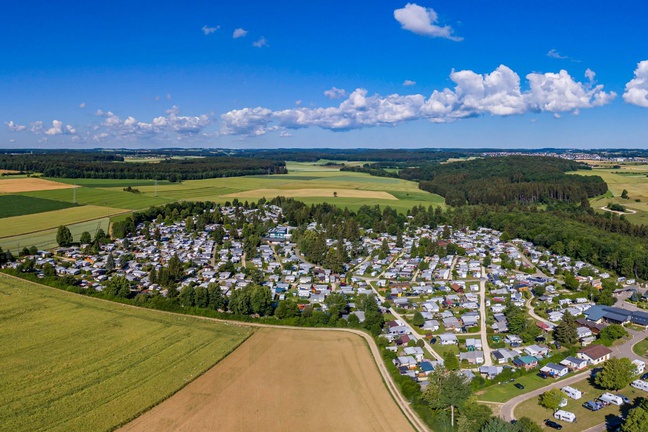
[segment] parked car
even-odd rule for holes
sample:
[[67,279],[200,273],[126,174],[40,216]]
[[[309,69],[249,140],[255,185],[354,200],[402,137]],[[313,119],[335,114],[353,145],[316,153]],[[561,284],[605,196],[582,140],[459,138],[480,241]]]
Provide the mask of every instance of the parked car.
[[602,402],[596,401],[587,401],[582,405],[583,407],[592,411],[597,411],[601,409],[605,406]]
[[522,390],[525,388],[524,385],[523,385],[519,383],[515,383],[514,386],[519,389]]
[[559,404],[559,407],[564,408],[562,407],[566,407],[568,402],[566,398],[562,398]]
[[545,419],[545,425],[549,427],[557,430],[561,430],[562,429],[562,425],[552,420],[547,419],[546,421]]
[[557,340],[556,342],[555,340],[554,345],[556,349],[560,349],[561,347],[560,343]]
[[630,398],[627,397],[623,395],[619,394],[617,396],[621,398],[625,404],[630,404],[631,402]]
[[648,380],[648,372],[646,373],[645,373],[641,376],[641,380]]

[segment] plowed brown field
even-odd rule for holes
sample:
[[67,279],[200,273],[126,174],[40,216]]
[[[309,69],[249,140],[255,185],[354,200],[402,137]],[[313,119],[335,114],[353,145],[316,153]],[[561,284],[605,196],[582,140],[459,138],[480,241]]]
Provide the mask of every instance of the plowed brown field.
[[259,330],[241,346],[212,369],[167,400],[121,429],[125,431],[274,431],[302,430],[307,431],[411,431],[412,428],[391,397],[384,384],[364,339],[348,333],[263,328]]

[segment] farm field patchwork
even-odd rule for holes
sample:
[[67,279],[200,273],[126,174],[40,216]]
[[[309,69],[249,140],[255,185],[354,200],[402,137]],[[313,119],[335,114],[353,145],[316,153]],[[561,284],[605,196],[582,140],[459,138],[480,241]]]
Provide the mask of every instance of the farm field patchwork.
[[0,218],[4,218],[9,217],[40,213],[68,208],[77,206],[74,204],[60,201],[44,199],[19,195],[0,195]]
[[173,394],[223,358],[251,334],[250,328],[135,308],[83,297],[0,275],[0,314],[3,324],[0,328],[0,342],[3,348],[0,358],[3,369],[0,379],[0,424],[3,430],[94,431],[111,430]]
[[0,177],[0,193],[16,193],[43,190],[68,189],[74,187],[68,184],[55,181],[38,178],[4,178]]
[[12,217],[3,219],[0,225],[0,238],[4,237],[8,237],[55,228],[61,225],[71,224],[110,216],[127,210],[87,205],[42,213]]
[[356,335],[340,332],[276,329],[264,329],[259,330],[235,351],[216,366],[170,398],[124,427],[121,431],[210,431],[214,430],[243,431],[261,430],[270,431],[302,430],[315,431],[351,430],[358,431],[406,431],[412,428],[391,397],[386,388],[364,341]]
[[[393,178],[373,177],[364,173],[340,172],[339,168],[305,163],[287,163],[290,174],[281,175],[220,178],[201,180],[189,180],[179,183],[160,181],[156,187],[152,180],[96,179],[56,179],[57,183],[68,189],[40,190],[28,191],[17,194],[21,196],[62,202],[66,206],[72,205],[73,201],[84,206],[66,210],[29,215],[30,210],[23,207],[23,214],[5,222],[11,222],[11,226],[5,223],[0,229],[0,244],[6,244],[6,238],[55,228],[62,224],[68,225],[109,216],[117,217],[129,210],[139,210],[180,200],[226,202],[236,198],[243,200],[256,200],[264,196],[269,199],[279,196],[292,196],[308,204],[317,204],[326,202],[356,210],[365,205],[389,206],[403,213],[417,205],[445,206],[443,197],[421,191],[417,183]],[[11,243],[23,246],[54,245],[51,232],[45,238],[38,232],[38,239],[31,240],[33,236],[29,235]],[[130,193],[123,190],[127,186],[137,188],[141,193]],[[45,181],[41,179],[19,179]],[[75,191],[69,190],[76,184]],[[339,195],[335,198],[333,192]]]

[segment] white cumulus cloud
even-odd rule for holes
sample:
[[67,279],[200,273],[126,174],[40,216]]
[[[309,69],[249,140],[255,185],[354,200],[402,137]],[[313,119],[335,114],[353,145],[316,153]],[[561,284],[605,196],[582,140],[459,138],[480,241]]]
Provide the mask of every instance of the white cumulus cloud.
[[412,86],[416,85],[416,81],[410,80],[405,80],[402,85],[405,86]]
[[568,57],[566,56],[561,55],[556,49],[551,49],[547,54],[547,56],[551,58],[562,59],[568,59]]
[[648,60],[645,60],[638,63],[637,67],[634,73],[634,78],[626,84],[623,98],[626,103],[648,108]]
[[402,28],[417,34],[432,37],[439,37],[449,39],[455,41],[461,41],[463,38],[455,36],[453,29],[449,26],[438,26],[438,14],[431,8],[426,8],[413,3],[407,3],[405,7],[394,11],[394,18],[401,24]]
[[338,88],[336,87],[332,87],[332,88],[323,92],[325,96],[329,98],[330,99],[341,99],[347,96],[347,92],[343,89]]
[[238,28],[233,31],[233,36],[232,36],[234,39],[244,37],[247,35],[248,31],[247,31],[242,28]]
[[265,38],[266,37],[260,37],[258,40],[252,43],[253,46],[259,48],[266,47],[270,46]]
[[5,122],[5,123],[10,131],[15,132],[19,132],[23,131],[27,129],[27,126],[23,125],[16,124],[14,121],[8,121],[10,122]]
[[221,116],[222,121],[221,134],[257,136],[276,130],[297,129],[315,126],[332,131],[343,131],[378,126],[393,126],[403,122],[422,119],[437,123],[484,115],[499,116],[520,115],[529,112],[546,112],[558,114],[562,112],[577,112],[581,109],[599,106],[609,103],[617,95],[613,92],[605,92],[602,85],[595,85],[592,81],[585,83],[576,82],[564,69],[558,73],[533,73],[526,75],[529,90],[522,91],[520,77],[504,64],[491,73],[481,74],[468,70],[450,72],[450,78],[455,84],[454,89],[435,90],[429,97],[419,94],[405,95],[393,94],[385,96],[368,94],[366,89],[358,88],[337,106],[312,108],[300,107],[274,111],[264,107],[246,108],[229,111]]
[[219,30],[220,28],[220,26],[219,25],[212,27],[205,25],[200,29],[203,31],[204,35],[209,35]]
[[70,125],[65,125],[62,121],[56,120],[52,120],[52,127],[44,131],[44,134],[52,136],[56,135],[67,134],[72,135],[76,134],[75,128]]

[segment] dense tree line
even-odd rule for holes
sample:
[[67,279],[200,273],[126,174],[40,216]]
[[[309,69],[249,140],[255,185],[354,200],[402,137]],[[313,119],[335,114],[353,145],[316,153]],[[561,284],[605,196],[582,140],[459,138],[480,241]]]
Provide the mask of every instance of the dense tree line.
[[522,156],[505,156],[445,164],[427,165],[402,171],[400,177],[406,179],[420,181],[419,187],[423,190],[445,196],[447,205],[458,206],[469,204],[506,204],[514,202],[531,203],[545,203],[555,201],[564,201],[572,203],[579,203],[587,198],[603,194],[607,191],[607,184],[598,176],[588,176],[568,175],[564,172],[588,169],[587,165],[559,158]]
[[31,154],[0,154],[0,169],[15,170],[30,173],[39,173],[47,177],[72,178],[133,179],[152,179],[174,181],[250,175],[283,174],[287,172],[283,161],[266,160],[254,158],[220,156],[183,159],[165,159],[157,163],[147,163],[135,162],[123,163],[123,157],[114,154],[79,152],[70,153],[58,152]]
[[255,149],[253,150],[240,150],[236,154],[240,156],[261,158],[271,160],[306,162],[315,162],[321,160],[345,161],[390,162],[404,162],[419,163],[423,161],[442,161],[451,158],[464,157],[475,153],[475,151],[463,150],[417,149]]

